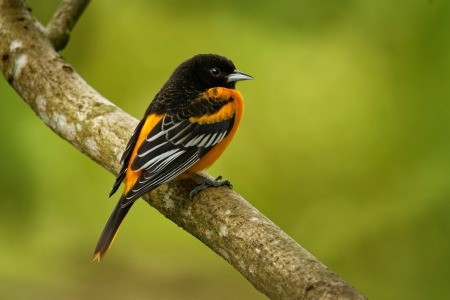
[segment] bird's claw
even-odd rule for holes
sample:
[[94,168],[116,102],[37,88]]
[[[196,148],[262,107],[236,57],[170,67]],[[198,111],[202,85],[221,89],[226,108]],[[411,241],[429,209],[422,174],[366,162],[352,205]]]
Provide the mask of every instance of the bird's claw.
[[217,187],[226,186],[232,189],[232,185],[229,180],[225,180],[221,181],[222,177],[221,175],[217,176],[214,180],[209,179],[199,175],[194,177],[204,182],[202,183],[204,184],[199,185],[192,190],[189,195],[190,199],[193,199],[197,194],[206,189],[210,187]]

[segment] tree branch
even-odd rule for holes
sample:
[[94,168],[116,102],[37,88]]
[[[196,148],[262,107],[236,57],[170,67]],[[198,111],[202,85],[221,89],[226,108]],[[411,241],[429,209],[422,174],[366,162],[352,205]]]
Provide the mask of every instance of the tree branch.
[[[227,188],[212,188],[200,193],[193,201],[189,199],[188,192],[197,184],[190,179],[182,179],[165,184],[144,197],[146,201],[174,222],[196,237],[227,261],[242,274],[260,291],[271,298],[322,299],[364,299],[360,294],[304,249],[238,194]],[[56,53],[43,28],[30,14],[23,0],[0,0],[0,68],[6,79],[35,112],[52,130],[106,169],[115,174],[119,169],[119,156],[138,121],[100,95],[92,88]],[[74,20],[68,28],[74,25]]]
[[68,42],[70,37],[70,32],[85,9],[90,1],[91,0],[63,0],[60,4],[47,26],[48,37],[53,45],[56,51],[64,49]]

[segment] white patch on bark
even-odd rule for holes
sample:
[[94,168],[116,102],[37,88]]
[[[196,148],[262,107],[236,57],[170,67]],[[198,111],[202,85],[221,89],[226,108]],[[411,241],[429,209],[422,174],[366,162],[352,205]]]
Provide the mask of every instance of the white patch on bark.
[[15,40],[11,42],[10,47],[10,52],[12,52],[19,48],[21,48],[23,43],[22,42],[21,40]]
[[219,248],[218,251],[220,255],[228,261],[229,259],[229,255],[226,250],[225,250],[221,248]]
[[211,239],[212,235],[212,231],[208,229],[206,231],[205,229],[205,234],[207,239]]
[[39,22],[35,21],[37,22],[34,22],[35,26],[43,33],[46,35],[47,35],[47,31],[45,27]]
[[[92,152],[90,153],[98,153],[99,151],[98,146],[96,142],[93,138],[87,138],[85,142],[86,147]],[[79,125],[78,123],[77,125]]]
[[259,248],[255,248],[255,252],[258,254],[262,252],[261,251]]
[[66,117],[63,115],[55,112],[52,116],[51,123],[50,125],[55,129],[59,131],[63,136],[69,140],[73,140],[75,137],[76,132],[75,125],[71,123],[68,123]]
[[49,117],[47,111],[47,105],[46,100],[44,96],[38,95],[35,100],[37,110],[40,117],[44,122],[44,123],[49,124]]
[[166,192],[166,194],[165,194],[163,199],[164,205],[164,206],[166,209],[170,209],[174,207],[175,207],[174,202],[171,198],[171,194],[170,192]]
[[232,212],[230,210],[226,210],[225,215],[228,215]]
[[259,218],[255,217],[253,217],[249,220],[253,222],[258,222],[259,220]]
[[119,164],[120,162],[121,157],[122,155],[122,151],[121,153],[118,147],[113,147],[113,152],[116,156],[116,159]]
[[86,118],[86,116],[88,112],[86,111],[78,111],[76,112],[76,116],[78,120],[78,121],[83,122]]
[[76,125],[76,129],[77,131],[81,131],[82,129],[82,128],[81,124],[77,123]]
[[222,225],[220,228],[219,232],[219,236],[224,237],[228,236],[228,232],[227,227]]
[[252,264],[248,269],[248,271],[252,274],[256,273],[255,272],[255,268]]
[[23,68],[26,66],[28,59],[27,55],[23,54],[22,54],[20,55],[19,55],[15,62],[12,73],[13,77],[15,80],[18,79],[21,73]]
[[190,206],[188,209],[183,211],[182,214],[186,217],[190,217],[192,215],[191,208]]
[[238,263],[239,267],[241,270],[245,270],[246,268],[246,266],[243,260],[239,260]]

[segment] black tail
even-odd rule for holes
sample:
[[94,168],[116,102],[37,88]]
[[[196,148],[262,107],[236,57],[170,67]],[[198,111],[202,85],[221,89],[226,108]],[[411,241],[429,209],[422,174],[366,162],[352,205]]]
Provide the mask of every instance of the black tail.
[[107,222],[98,242],[92,260],[96,260],[100,261],[104,256],[108,250],[112,243],[123,220],[127,214],[134,202],[132,202],[124,207],[121,206],[122,199],[120,199],[117,204]]

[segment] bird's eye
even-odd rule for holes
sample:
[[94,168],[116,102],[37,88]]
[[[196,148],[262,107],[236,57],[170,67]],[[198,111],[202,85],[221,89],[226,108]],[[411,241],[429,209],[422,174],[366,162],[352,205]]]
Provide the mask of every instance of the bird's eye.
[[220,76],[221,72],[219,68],[212,68],[210,71],[211,74],[216,77]]

